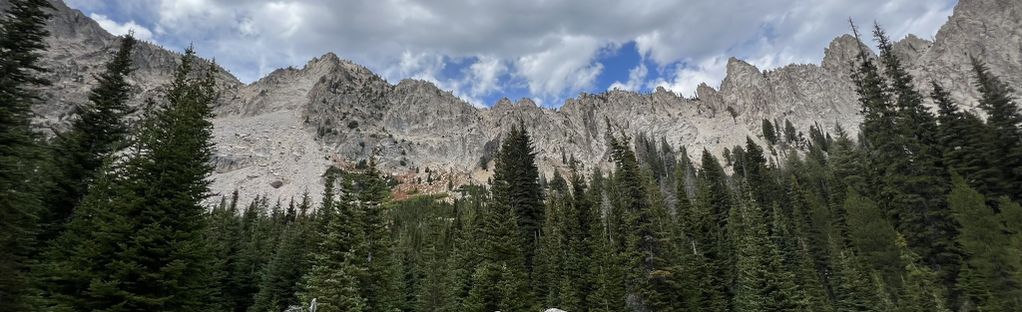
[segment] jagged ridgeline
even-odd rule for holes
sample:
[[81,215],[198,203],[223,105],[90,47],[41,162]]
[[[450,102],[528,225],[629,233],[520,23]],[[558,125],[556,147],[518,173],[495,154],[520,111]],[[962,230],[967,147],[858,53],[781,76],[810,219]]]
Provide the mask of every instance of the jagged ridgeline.
[[[695,152],[706,148],[720,157],[724,148],[744,143],[747,136],[764,145],[760,132],[762,119],[789,121],[802,132],[816,123],[831,134],[838,123],[855,139],[862,118],[850,72],[861,45],[849,34],[836,37],[823,52],[821,64],[798,64],[764,71],[736,58],[728,61],[726,79],[718,86],[701,85],[695,94],[680,96],[664,89],[645,94],[617,91],[575,96],[556,109],[541,108],[528,99],[499,101],[488,108],[477,108],[425,81],[387,82],[366,68],[328,53],[297,68],[280,69],[251,84],[243,84],[223,69],[216,75],[221,94],[214,108],[214,157],[213,192],[224,196],[239,188],[244,202],[260,194],[286,201],[307,191],[314,194],[322,193],[322,172],[332,165],[348,169],[374,156],[381,171],[398,177],[400,191],[444,192],[447,185],[484,184],[493,174],[492,160],[503,134],[522,120],[533,135],[539,170],[546,176],[569,169],[561,155],[573,155],[588,166],[610,169],[610,152],[604,120],[608,118],[633,137],[640,133]],[[968,64],[970,54],[986,61],[992,72],[1017,89],[1022,88],[1022,54],[1018,46],[1022,25],[1018,18],[1020,2],[1001,0],[960,1],[948,21],[931,40],[909,36],[892,43],[892,49],[915,79],[912,85],[927,91],[931,80],[937,80],[962,109],[982,115]],[[56,0],[47,28],[50,32],[40,62],[51,70],[43,75],[54,83],[50,87],[42,88],[34,122],[38,129],[66,129],[74,106],[85,102],[95,80],[120,43],[86,16]],[[131,56],[135,70],[128,75],[132,91],[128,103],[136,107],[158,95],[178,65],[180,54],[140,41]],[[0,0],[1,8],[10,0]]]
[[933,43],[912,37],[894,43],[878,25],[863,37],[856,28],[830,45],[822,66],[798,65],[765,72],[733,59],[719,91],[703,85],[693,100],[661,90],[648,94],[617,92],[580,96],[556,110],[502,100],[490,109],[477,109],[426,82],[407,80],[393,86],[364,68],[329,54],[300,69],[283,69],[246,86],[189,49],[178,55],[128,36],[115,38],[63,3],[40,0],[0,1],[0,147],[0,311],[542,311],[549,308],[567,311],[1022,311],[1022,113],[1019,106],[1019,65],[1017,1],[963,1]]

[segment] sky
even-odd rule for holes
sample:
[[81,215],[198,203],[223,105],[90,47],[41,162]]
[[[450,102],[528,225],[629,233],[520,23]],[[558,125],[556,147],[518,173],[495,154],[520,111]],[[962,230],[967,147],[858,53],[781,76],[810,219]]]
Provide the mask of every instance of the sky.
[[213,58],[243,82],[250,83],[281,67],[301,67],[311,59],[330,52],[369,68],[393,84],[408,78],[427,80],[477,106],[490,106],[504,96],[513,100],[528,97],[544,107],[556,107],[582,92],[597,93],[613,89],[648,92],[660,86],[684,96],[693,96],[697,85],[704,82],[716,88],[723,79],[728,58],[737,57],[766,70],[794,63],[819,63],[830,40],[848,31],[848,18],[866,26],[877,21],[895,39],[911,34],[930,40],[951,14],[955,0],[511,0],[65,0],[117,36],[134,30],[135,36],[178,51],[193,43],[200,56]]

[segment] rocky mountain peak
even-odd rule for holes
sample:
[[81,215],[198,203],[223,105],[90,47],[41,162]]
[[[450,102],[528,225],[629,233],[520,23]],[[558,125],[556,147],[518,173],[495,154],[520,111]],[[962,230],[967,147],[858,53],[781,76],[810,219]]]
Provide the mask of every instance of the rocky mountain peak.
[[[606,121],[630,136],[641,134],[696,151],[706,148],[714,152],[745,142],[746,135],[756,140],[762,119],[789,120],[802,130],[817,121],[829,128],[841,123],[853,136],[860,119],[857,98],[849,74],[860,50],[874,52],[850,35],[841,35],[828,44],[821,64],[785,66],[765,71],[735,57],[728,60],[725,79],[715,88],[704,82],[696,87],[695,99],[682,98],[661,87],[649,95],[625,91],[585,93],[567,101],[559,110],[540,107],[531,99],[499,99],[490,109],[479,109],[427,81],[404,79],[393,86],[367,68],[328,52],[301,67],[280,69],[247,86],[225,72],[223,102],[214,121],[216,150],[213,191],[225,195],[238,188],[244,196],[269,195],[270,199],[321,193],[321,173],[330,165],[346,167],[371,158],[402,183],[401,189],[429,192],[445,190],[446,183],[485,183],[492,173],[492,160],[502,135],[511,125],[523,122],[533,136],[540,170],[549,176],[554,170],[568,170],[560,155],[572,155],[584,162],[606,167],[609,156]],[[963,0],[932,42],[911,35],[895,43],[898,55],[904,57],[919,89],[926,92],[930,80],[941,82],[966,107],[976,102],[968,65],[968,54],[981,58],[1015,90],[1022,90],[1022,11],[1022,2],[1013,0]],[[82,14],[60,4],[50,27],[54,33],[44,58],[55,85],[43,91],[45,102],[33,108],[45,121],[58,122],[74,104],[84,101],[95,75],[116,48],[116,39]],[[150,44],[141,44],[134,57],[138,70],[130,77],[140,94],[133,101],[155,96],[178,64],[180,55]]]
[[846,72],[851,69],[850,65],[856,60],[860,52],[863,51],[872,54],[872,50],[853,36],[849,34],[845,34],[833,39],[824,52],[824,56],[821,65],[823,68],[833,72]]
[[514,105],[514,104],[510,99],[506,97],[501,97],[491,108],[491,110],[497,111],[501,111],[510,110]]
[[933,42],[918,37],[913,34],[909,34],[908,36],[892,44],[892,48],[894,52],[902,61],[907,66],[912,66],[933,44]]
[[750,76],[757,75],[761,73],[759,69],[755,66],[743,60],[739,59],[735,57],[729,57],[726,67],[726,77],[735,77]]

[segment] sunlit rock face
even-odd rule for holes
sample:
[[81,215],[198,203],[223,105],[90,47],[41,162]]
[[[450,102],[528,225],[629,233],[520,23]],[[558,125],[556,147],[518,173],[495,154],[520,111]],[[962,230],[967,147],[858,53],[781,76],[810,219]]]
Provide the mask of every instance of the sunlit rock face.
[[[372,157],[382,169],[402,182],[397,191],[439,192],[451,185],[487,182],[502,132],[521,122],[531,133],[541,170],[548,175],[567,168],[562,158],[573,156],[584,163],[606,166],[609,157],[607,139],[609,134],[648,135],[696,153],[705,148],[715,152],[744,142],[747,136],[759,141],[761,119],[789,120],[802,130],[817,122],[828,130],[841,123],[853,136],[861,117],[850,74],[859,51],[873,52],[849,35],[840,35],[826,49],[821,64],[795,64],[765,71],[739,59],[728,60],[726,77],[717,88],[705,84],[698,86],[695,98],[684,98],[661,88],[649,93],[614,91],[597,94],[581,94],[564,102],[559,109],[539,108],[531,99],[500,100],[489,108],[477,108],[428,82],[407,79],[393,85],[364,67],[328,53],[299,68],[280,69],[251,84],[243,84],[224,70],[219,73],[222,96],[216,108],[213,192],[227,195],[237,188],[244,197],[263,195],[286,201],[310,193],[315,200],[322,191],[322,173],[328,166],[351,167]],[[930,80],[942,83],[965,108],[976,111],[976,93],[972,85],[969,56],[979,57],[1016,90],[1022,90],[1022,0],[973,0],[960,1],[951,17],[931,42],[911,35],[894,43],[894,49],[915,76],[918,88],[928,93]],[[54,84],[42,91],[44,101],[35,107],[39,129],[61,128],[74,104],[84,102],[94,77],[117,49],[117,39],[81,13],[55,1],[57,9],[49,28],[52,33],[43,63],[52,71],[46,75]],[[140,44],[134,56],[136,70],[130,78],[137,92],[133,104],[157,96],[179,62],[180,55],[151,44]]]

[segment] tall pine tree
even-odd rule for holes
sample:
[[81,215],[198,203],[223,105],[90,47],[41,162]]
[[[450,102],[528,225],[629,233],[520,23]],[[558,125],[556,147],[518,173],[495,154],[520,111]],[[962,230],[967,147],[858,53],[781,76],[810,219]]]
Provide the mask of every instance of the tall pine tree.
[[55,235],[84,195],[90,182],[110,154],[125,146],[125,139],[130,130],[126,117],[135,110],[127,104],[132,91],[126,77],[133,70],[131,58],[136,41],[130,34],[122,37],[120,46],[113,59],[108,62],[104,72],[96,76],[97,83],[88,96],[89,102],[75,107],[73,112],[75,116],[68,131],[58,134],[52,145],[52,158],[54,165],[53,187],[47,201],[47,212],[43,218],[48,224],[41,238],[46,239]]
[[36,138],[31,129],[32,105],[38,98],[32,89],[49,83],[38,74],[46,71],[39,63],[40,53],[45,47],[43,40],[49,35],[44,26],[50,15],[47,11],[53,8],[47,0],[12,0],[0,18],[0,250],[4,251],[0,256],[0,310],[27,310],[29,289],[28,258],[34,251],[37,218],[41,204],[33,179],[39,164],[31,159],[38,159],[40,155]]

